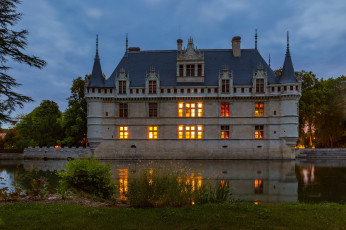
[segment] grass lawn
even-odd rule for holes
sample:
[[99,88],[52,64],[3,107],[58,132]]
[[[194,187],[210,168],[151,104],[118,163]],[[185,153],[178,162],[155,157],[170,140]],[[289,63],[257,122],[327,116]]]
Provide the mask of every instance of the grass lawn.
[[334,204],[285,204],[273,205],[275,204],[256,205],[249,203],[219,204],[212,204],[196,206],[190,206],[175,208],[151,208],[147,209],[131,208],[93,207],[89,207],[72,204],[68,204],[50,203],[46,204],[34,203],[16,203],[0,205],[0,229],[76,229],[80,230],[89,229],[206,229],[210,230],[215,229],[311,229],[345,229],[346,223],[346,205]]

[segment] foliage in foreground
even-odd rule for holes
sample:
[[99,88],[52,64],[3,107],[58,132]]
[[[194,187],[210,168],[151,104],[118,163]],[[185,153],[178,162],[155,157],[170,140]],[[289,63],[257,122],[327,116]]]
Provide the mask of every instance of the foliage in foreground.
[[177,208],[153,208],[147,209],[125,208],[87,207],[78,205],[64,204],[48,204],[18,203],[16,204],[0,205],[0,229],[117,229],[232,229],[294,229],[312,229],[316,230],[335,229],[343,229],[346,224],[345,216],[346,210],[346,206],[338,204],[280,204],[256,205],[249,203],[211,204],[195,206],[188,206]]
[[128,200],[130,205],[138,207],[151,207],[174,206],[180,206],[193,204],[214,203],[219,203],[228,202],[230,198],[230,190],[227,185],[221,184],[219,179],[214,186],[207,182],[201,180],[201,177],[194,177],[193,174],[189,176],[187,171],[181,170],[164,170],[156,168],[157,169],[148,169],[141,172],[136,176],[129,177]]
[[60,184],[60,191],[63,192],[70,189],[74,190],[78,192],[84,192],[91,195],[95,196],[99,198],[108,199],[112,198],[115,194],[116,190],[112,173],[109,165],[103,165],[100,161],[93,158],[90,159],[85,158],[81,159],[76,159],[67,163],[65,167],[64,171],[61,171],[57,174],[61,177]]
[[29,66],[41,69],[45,66],[46,62],[35,56],[31,56],[24,53],[24,51],[27,46],[27,40],[28,30],[20,30],[18,31],[14,30],[17,23],[21,18],[22,14],[17,12],[17,5],[21,2],[18,0],[1,0],[0,3],[0,97],[0,123],[11,121],[10,114],[17,107],[15,106],[23,107],[24,103],[33,101],[31,98],[17,93],[13,91],[13,88],[20,86],[12,76],[8,75],[8,71],[11,67],[6,64],[10,60],[19,63],[23,63]]

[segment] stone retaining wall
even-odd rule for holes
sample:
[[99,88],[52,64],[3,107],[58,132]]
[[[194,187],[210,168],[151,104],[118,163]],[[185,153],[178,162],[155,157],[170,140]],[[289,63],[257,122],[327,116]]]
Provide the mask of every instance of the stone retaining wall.
[[300,149],[295,153],[297,154],[296,157],[299,158],[335,158],[346,159],[346,148],[320,148],[318,149]]
[[91,158],[91,151],[89,147],[87,148],[77,147],[79,148],[73,147],[69,148],[65,147],[65,148],[44,147],[40,148],[41,147],[36,147],[34,148],[30,147],[24,149],[24,158],[27,159],[36,159],[40,158],[45,159],[67,159],[82,158],[85,156],[89,158],[90,156]]

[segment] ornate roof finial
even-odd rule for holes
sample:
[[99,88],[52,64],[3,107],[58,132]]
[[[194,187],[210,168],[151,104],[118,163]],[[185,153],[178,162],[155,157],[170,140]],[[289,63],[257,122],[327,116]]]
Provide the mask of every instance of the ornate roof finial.
[[257,33],[257,29],[255,29],[255,50],[257,50],[257,40],[258,36]]
[[96,58],[99,58],[98,49],[98,35],[97,33],[96,40]]
[[270,54],[269,52],[269,68],[271,64],[271,59]]
[[128,52],[128,33],[126,33],[126,52]]
[[289,33],[287,30],[287,46],[286,55],[290,56],[289,43]]

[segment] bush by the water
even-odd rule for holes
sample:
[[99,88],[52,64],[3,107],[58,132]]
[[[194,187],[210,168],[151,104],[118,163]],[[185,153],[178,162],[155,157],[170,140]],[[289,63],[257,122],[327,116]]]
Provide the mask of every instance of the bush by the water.
[[70,188],[78,192],[84,192],[88,194],[93,195],[99,198],[108,199],[115,195],[116,190],[115,185],[111,171],[110,166],[102,163],[98,160],[92,158],[90,159],[82,158],[84,159],[76,159],[67,163],[64,170],[58,173],[61,178],[60,182],[61,186],[65,189]]
[[192,204],[211,203],[223,203],[229,201],[230,197],[230,191],[228,186],[221,184],[219,180],[217,182],[213,187],[209,182],[202,181],[201,177],[197,177],[189,176],[187,172],[183,170],[178,171],[176,170],[171,170],[149,169],[141,172],[137,175],[129,178],[128,199],[130,205],[141,207],[151,207],[174,206],[180,206]]

